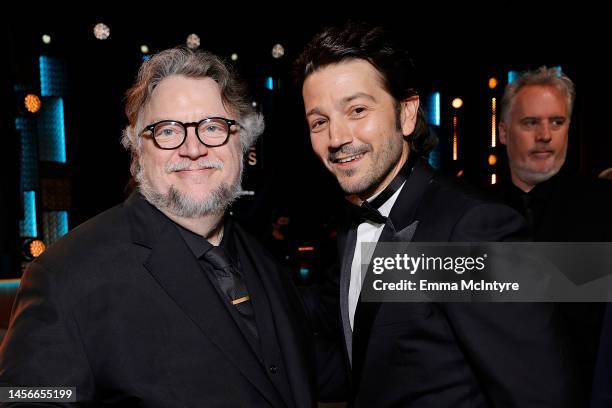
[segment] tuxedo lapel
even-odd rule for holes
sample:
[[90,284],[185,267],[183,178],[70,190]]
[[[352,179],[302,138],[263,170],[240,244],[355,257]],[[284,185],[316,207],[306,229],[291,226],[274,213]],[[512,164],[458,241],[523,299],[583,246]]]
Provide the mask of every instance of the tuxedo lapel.
[[144,265],[168,295],[194,323],[202,332],[227,358],[261,393],[274,406],[284,405],[262,366],[225,306],[222,302],[211,280],[207,277],[181,237],[177,229],[168,218],[145,201],[141,196],[130,197],[127,204],[131,214],[132,229],[135,244],[150,247],[150,254]]
[[[420,222],[414,219],[422,197],[429,183],[433,176],[433,172],[423,160],[418,160],[413,170],[406,182],[393,206],[384,228],[379,238],[378,243],[391,242],[410,242],[413,238]],[[355,358],[353,360],[353,379],[355,386],[359,386],[364,359],[373,323],[381,306],[381,302],[363,302],[360,297],[355,313],[353,335],[353,349]],[[363,285],[369,285],[372,278],[371,266],[370,264],[363,281]],[[379,256],[379,248],[377,244],[372,258]]]
[[[402,189],[392,208],[389,216],[378,240],[373,257],[376,257],[378,253],[378,243],[393,242],[411,242],[415,234],[420,221],[415,219],[419,205],[427,187],[433,176],[433,173],[426,162],[420,160],[415,164],[414,168]],[[364,303],[360,301],[357,306],[356,315],[361,309]],[[364,280],[371,274],[369,267]],[[350,274],[350,265],[349,267],[349,276]],[[376,305],[374,301],[372,305]],[[377,310],[376,306],[373,308]]]
[[342,261],[340,267],[340,307],[343,333],[349,364],[352,364],[353,333],[350,324],[349,309],[348,302],[350,282],[352,261],[354,255],[357,236],[357,228],[352,226],[343,235],[343,247],[340,247],[342,252]]
[[[411,174],[399,195],[391,211],[389,216],[396,231],[401,232],[407,227],[415,221],[416,214],[424,194],[433,177],[433,171],[429,165],[424,160],[420,159],[415,165]],[[381,238],[379,241],[383,241]]]

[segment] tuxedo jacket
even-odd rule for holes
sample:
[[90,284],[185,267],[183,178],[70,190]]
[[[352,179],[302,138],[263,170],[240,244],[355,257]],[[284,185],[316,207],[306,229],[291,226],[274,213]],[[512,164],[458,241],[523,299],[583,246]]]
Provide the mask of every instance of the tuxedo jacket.
[[[51,247],[26,269],[17,295],[9,328],[0,351],[0,381],[3,385],[36,386],[73,386],[83,406],[176,407],[313,407],[310,332],[303,324],[304,316],[289,275],[277,266],[255,240],[237,225],[233,225],[234,241],[247,256],[257,273],[261,292],[249,294],[268,300],[267,314],[253,301],[261,345],[260,353],[256,352],[232,317],[214,285],[212,277],[207,275],[183,240],[174,223],[135,192],[124,204],[111,209],[78,227]],[[275,336],[281,350],[270,350],[270,336]],[[281,365],[274,357],[283,359]]]
[[[348,319],[348,294],[351,264],[355,245],[355,234],[349,234],[348,225],[337,234],[341,259],[339,282],[341,322],[345,345],[345,361],[350,372],[351,402],[358,407],[553,407],[574,406],[569,362],[566,357],[566,346],[552,317],[553,305],[546,303],[409,303],[363,302],[360,297],[355,313],[352,334]],[[524,230],[524,219],[509,207],[488,201],[450,181],[438,178],[426,162],[421,160],[415,166],[394,204],[378,242],[490,242],[518,239]]]

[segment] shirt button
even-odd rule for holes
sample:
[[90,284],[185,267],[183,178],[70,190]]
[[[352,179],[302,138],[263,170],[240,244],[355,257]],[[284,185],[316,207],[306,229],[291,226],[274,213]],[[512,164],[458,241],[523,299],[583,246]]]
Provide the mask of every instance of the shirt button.
[[269,370],[272,374],[276,374],[278,371],[278,367],[275,365],[271,365],[269,366]]

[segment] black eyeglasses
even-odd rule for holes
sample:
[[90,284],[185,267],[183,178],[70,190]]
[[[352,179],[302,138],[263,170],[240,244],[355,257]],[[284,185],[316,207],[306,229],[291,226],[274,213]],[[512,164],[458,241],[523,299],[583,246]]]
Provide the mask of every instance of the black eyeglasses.
[[201,143],[208,147],[216,147],[225,144],[236,127],[242,127],[237,121],[220,117],[205,118],[197,122],[184,123],[179,121],[169,120],[160,121],[147,126],[143,130],[140,134],[142,136],[152,136],[155,144],[159,149],[170,150],[179,148],[186,141],[187,131],[187,127],[195,127],[195,132],[198,139]]

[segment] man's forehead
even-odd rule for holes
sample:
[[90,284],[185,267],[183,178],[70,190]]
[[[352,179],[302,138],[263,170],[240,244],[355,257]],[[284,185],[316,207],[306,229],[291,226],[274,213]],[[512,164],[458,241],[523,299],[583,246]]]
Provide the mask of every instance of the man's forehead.
[[190,114],[203,117],[208,116],[219,116],[226,117],[230,114],[222,99],[221,93],[218,84],[210,78],[190,78],[179,76],[175,76],[164,79],[154,90],[148,102],[144,107],[143,112],[145,116],[149,116],[165,120],[166,116]]
[[324,78],[326,82],[330,82],[338,86],[346,85],[347,86],[354,86],[359,83],[363,86],[370,86],[374,85],[378,87],[384,87],[384,82],[381,74],[376,67],[366,60],[355,58],[340,61],[320,67],[310,74],[305,80],[304,85],[310,82],[309,79],[318,78]]
[[382,101],[386,95],[392,98],[385,86],[381,75],[368,61],[356,59],[338,63],[324,67],[310,75],[304,83],[303,94],[306,103],[307,114],[318,113],[319,104],[326,100],[333,103],[334,108],[342,108],[346,105],[356,100],[365,100],[375,104]]
[[531,85],[523,88],[519,91],[513,105],[513,111],[523,116],[541,116],[545,117],[552,116],[567,116],[569,113],[568,101],[562,91],[552,86]]

